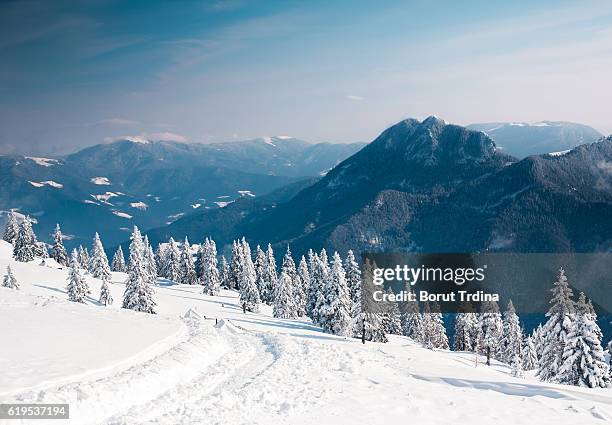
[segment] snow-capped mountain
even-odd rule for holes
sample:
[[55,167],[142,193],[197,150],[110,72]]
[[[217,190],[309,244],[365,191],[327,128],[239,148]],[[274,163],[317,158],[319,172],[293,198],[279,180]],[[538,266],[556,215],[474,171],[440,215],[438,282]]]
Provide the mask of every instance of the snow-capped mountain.
[[503,122],[483,123],[468,125],[469,129],[484,131],[495,141],[499,149],[511,155],[522,158],[527,156],[568,150],[585,143],[591,143],[602,137],[601,133],[591,127],[581,124],[559,121],[543,121],[534,123],[514,122]]
[[[494,141],[484,133],[449,124],[433,116],[421,122],[409,119],[392,126],[361,151],[344,161],[313,185],[304,189],[287,202],[240,212],[240,218],[220,242],[229,243],[233,237],[244,234],[256,243],[272,240],[280,245],[291,243],[293,251],[300,252],[311,247],[335,249],[343,252],[350,248],[361,250],[418,250],[434,252],[469,252],[486,250],[528,252],[603,251],[612,248],[612,172],[612,138],[581,146],[564,154],[533,156],[520,161],[499,151]],[[152,238],[188,232],[190,237],[199,237],[204,222],[207,228],[215,226],[215,220],[206,215],[185,218],[164,229],[152,232]]]

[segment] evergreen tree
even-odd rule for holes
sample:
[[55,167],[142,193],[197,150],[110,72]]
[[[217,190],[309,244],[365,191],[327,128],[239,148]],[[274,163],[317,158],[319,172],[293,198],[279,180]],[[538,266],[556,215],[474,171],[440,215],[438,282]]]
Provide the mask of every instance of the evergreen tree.
[[90,291],[86,280],[82,274],[77,251],[73,249],[71,260],[71,268],[69,272],[67,290],[69,300],[75,302],[84,303],[86,296]]
[[126,282],[126,287],[123,298],[123,308],[130,309],[137,311],[155,314],[155,310],[156,304],[153,298],[154,291],[150,284],[150,278],[145,260],[145,249],[140,230],[134,225],[129,252],[129,256],[127,268],[128,278]]
[[265,279],[265,271],[267,267],[267,258],[265,252],[261,249],[260,245],[257,245],[256,250],[254,265],[256,274],[256,285],[260,294],[262,301],[266,302],[265,301],[263,293],[264,293],[266,284]]
[[503,323],[498,304],[494,301],[482,302],[482,313],[480,317],[480,342],[482,353],[486,355],[487,359],[487,365],[490,365],[490,361],[491,357],[496,357],[500,346],[503,332]]
[[45,259],[49,258],[48,250],[47,249],[47,245],[43,242],[38,242],[37,245],[39,253],[39,257],[44,260]]
[[558,371],[556,380],[561,383],[592,388],[605,388],[611,383],[609,366],[605,361],[601,340],[601,331],[596,322],[596,316],[587,303],[584,295],[582,292],[576,305],[576,316],[567,335],[562,358],[563,362]]
[[242,244],[238,241],[233,241],[232,248],[232,252],[230,264],[230,289],[240,290],[240,279],[243,273],[244,264],[243,262],[244,258],[244,254],[242,251]]
[[11,267],[8,265],[6,270],[6,274],[4,276],[2,286],[11,289],[19,289],[19,285],[16,279],[13,274]]
[[143,254],[145,265],[145,269],[147,277],[147,281],[149,285],[153,285],[156,283],[158,275],[158,267],[153,249],[149,242],[148,238],[149,237],[145,235],[143,243],[144,250]]
[[220,268],[219,266],[220,272],[220,283],[222,288],[229,289],[230,287],[230,270],[229,265],[224,255],[221,258]]
[[361,290],[361,271],[358,264],[355,259],[355,257],[352,250],[349,250],[347,256],[345,263],[347,286],[348,284],[351,299],[354,304],[357,296],[356,293]]
[[[417,301],[406,301],[405,311],[401,315],[401,321],[402,335],[406,336],[416,341],[422,341],[424,332],[422,316],[419,310],[419,306]],[[412,292],[410,284],[405,284],[405,291]]]
[[108,284],[109,281],[107,279],[103,279],[100,291],[100,296],[99,301],[103,306],[111,305],[114,301],[111,294]]
[[119,246],[115,253],[113,258],[111,267],[112,271],[117,272],[125,272],[126,270],[125,259],[123,251],[121,246]]
[[180,283],[182,275],[181,270],[181,257],[179,249],[176,243],[171,236],[168,245],[166,249],[166,262],[165,277],[173,282]]
[[533,339],[531,336],[527,336],[525,344],[523,348],[523,369],[528,371],[536,369],[538,364],[538,360],[537,353]]
[[327,273],[321,299],[320,306],[318,310],[319,320],[321,326],[325,332],[331,333],[337,335],[346,335],[350,333],[351,315],[351,303],[349,291],[347,286],[345,273],[340,256],[335,252],[333,258],[331,270]]
[[274,293],[273,312],[273,316],[279,318],[293,319],[298,317],[297,312],[297,306],[293,297],[292,290],[293,281],[290,275],[283,269],[275,287]]
[[520,352],[515,352],[510,362],[511,368],[512,368],[512,372],[511,373],[513,377],[522,377],[523,375],[523,360],[521,356]]
[[206,238],[203,248],[203,255],[202,262],[203,272],[201,283],[203,286],[203,290],[204,294],[213,295],[218,295],[220,290],[220,281],[219,272],[217,264],[217,252],[214,240]]
[[111,277],[111,271],[108,262],[108,260],[101,241],[97,232],[96,232],[93,240],[92,251],[90,262],[90,271],[93,277],[101,279],[110,281]]
[[13,256],[16,261],[23,262],[28,262],[34,259],[35,252],[34,245],[36,240],[29,217],[25,217],[19,226],[17,237],[15,240],[13,250]]
[[79,244],[78,253],[79,266],[87,271],[88,271],[90,262],[90,259],[89,254],[86,248]]
[[479,323],[478,322],[477,314],[473,312],[466,312],[462,313],[457,313],[456,316],[454,340],[453,349],[456,351],[470,351],[474,352],[477,348],[478,330]]
[[301,289],[299,293],[300,297],[298,301],[298,317],[304,317],[307,313],[308,295],[310,291],[310,277],[306,260],[304,256],[302,256],[298,268],[298,272],[299,284]]
[[508,364],[511,364],[517,353],[521,354],[523,335],[519,320],[512,302],[510,299],[506,310],[503,315],[502,334],[500,350],[500,360]]
[[448,351],[449,347],[448,339],[445,328],[442,315],[438,304],[434,302],[432,305],[431,311],[429,314],[428,327],[429,325],[429,345],[433,345],[433,348],[440,349],[444,349]]
[[[367,311],[362,304],[362,291],[357,291],[355,300],[352,305],[351,315],[352,319],[351,327],[353,336],[358,338],[362,338],[362,342],[368,341],[385,343],[388,341],[382,326],[382,319],[378,311]],[[372,282],[372,264],[366,263],[365,271],[366,276],[370,277],[369,282]],[[309,255],[314,259],[315,254],[310,251]],[[369,281],[365,279],[361,284],[365,284]],[[380,307],[377,303],[374,307]]]
[[302,308],[301,306],[305,304],[306,297],[306,293],[304,293],[297,269],[290,250],[289,246],[287,246],[287,250],[283,260],[282,269],[289,277],[291,281],[290,290],[294,305],[296,310],[296,314],[301,315]]
[[167,245],[159,243],[155,252],[155,256],[157,267],[157,274],[162,277],[167,278],[166,274],[167,268]]
[[256,281],[255,270],[251,255],[250,247],[244,238],[239,243],[241,247],[239,251],[242,258],[240,262],[242,265],[238,281],[240,296],[240,302],[243,307],[243,310],[248,311],[255,312],[259,311],[259,305],[261,302],[260,296],[255,281]]
[[322,326],[322,322],[321,311],[324,305],[328,302],[326,294],[327,289],[326,288],[330,279],[330,269],[327,254],[325,249],[322,249],[319,255],[314,258],[316,258],[314,271],[315,270],[314,279],[311,274],[311,283],[314,287],[314,294],[316,298],[314,302],[314,306],[311,317],[314,323]]
[[269,304],[273,302],[274,298],[274,289],[276,286],[278,277],[277,276],[276,262],[271,244],[268,244],[266,254],[265,269],[264,269],[260,284],[260,294],[262,301]]
[[14,244],[17,238],[19,230],[19,225],[17,221],[16,215],[12,210],[9,214],[5,229],[3,236],[3,240],[9,243]]
[[308,268],[310,279],[310,286],[307,295],[307,301],[306,310],[307,316],[312,319],[313,323],[317,323],[316,316],[316,306],[320,290],[319,291],[320,285],[319,268],[318,264],[319,260],[318,256],[311,248],[308,252]]
[[550,303],[552,305],[546,315],[548,320],[542,329],[541,337],[542,339],[542,353],[539,359],[537,376],[543,381],[555,382],[560,368],[563,362],[563,355],[567,338],[571,328],[572,323],[575,319],[575,310],[574,303],[571,298],[573,294],[563,268],[561,268],[557,279],[554,283],[551,291],[553,295]]
[[[399,309],[397,303],[393,302],[386,302],[384,308],[384,312],[382,315],[382,327],[386,334],[402,335],[401,317]],[[389,295],[393,292],[389,289],[386,291]]]
[[182,284],[194,285],[198,284],[198,278],[195,267],[193,257],[190,251],[190,245],[187,236],[183,244],[183,249],[181,255]]

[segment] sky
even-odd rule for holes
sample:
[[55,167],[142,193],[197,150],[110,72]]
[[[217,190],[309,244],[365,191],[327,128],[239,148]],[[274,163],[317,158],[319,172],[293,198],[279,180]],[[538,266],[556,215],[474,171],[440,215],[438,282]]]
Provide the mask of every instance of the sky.
[[389,125],[408,117],[422,118],[432,114],[462,125],[479,122],[560,120],[586,123],[607,134],[612,133],[612,1],[467,1],[272,1],[213,0],[207,1],[22,0],[0,2],[0,153],[61,154],[127,136],[193,142],[231,141],[263,136],[288,135],[314,142],[339,142],[370,141]]

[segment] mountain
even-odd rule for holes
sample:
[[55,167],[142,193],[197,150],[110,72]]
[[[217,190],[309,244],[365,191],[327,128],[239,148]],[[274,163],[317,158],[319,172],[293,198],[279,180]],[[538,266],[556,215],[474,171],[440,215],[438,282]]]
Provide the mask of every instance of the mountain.
[[[407,250],[434,252],[512,251],[527,252],[608,251],[612,247],[612,138],[580,146],[567,153],[534,156],[519,160],[499,151],[494,141],[485,133],[449,124],[435,117],[420,121],[409,119],[392,126],[366,147],[341,163],[314,184],[302,190],[286,202],[262,206],[242,213],[231,229],[225,232],[219,244],[229,244],[232,238],[245,235],[254,243],[272,242],[280,247],[289,242],[296,253],[303,253],[310,248],[326,248],[345,252],[350,248],[358,251]],[[206,234],[200,230],[213,228],[221,218],[208,216],[182,218],[155,235],[175,236],[189,228],[189,237],[200,239]]]
[[496,143],[499,149],[511,155],[521,158],[533,155],[569,150],[579,145],[594,142],[602,137],[601,133],[591,127],[581,124],[558,121],[544,121],[536,123],[529,123],[515,122],[507,123],[501,122],[474,124],[468,126],[469,129],[486,132]]
[[277,137],[273,138],[205,145],[128,139],[90,147],[65,157],[45,158],[18,156],[0,156],[0,221],[5,220],[7,210],[13,209],[33,217],[37,222],[35,229],[41,240],[50,241],[50,235],[56,223],[60,223],[69,239],[68,246],[78,243],[89,243],[94,232],[99,231],[108,246],[123,241],[134,223],[145,230],[169,224],[178,218],[199,210],[217,209],[241,198],[255,198],[297,181],[305,180],[323,173],[360,147],[360,145],[311,144],[292,138]]

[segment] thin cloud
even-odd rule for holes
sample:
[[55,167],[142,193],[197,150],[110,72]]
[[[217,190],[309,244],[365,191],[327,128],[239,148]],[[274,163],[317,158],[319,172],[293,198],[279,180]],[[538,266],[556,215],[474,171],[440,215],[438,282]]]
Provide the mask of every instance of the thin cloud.
[[364,100],[364,97],[356,95],[348,95],[345,97],[349,100],[354,101],[360,101]]
[[130,126],[139,125],[140,123],[139,121],[123,118],[117,117],[113,117],[115,118],[103,119],[97,122],[97,124],[109,125],[118,126]]

